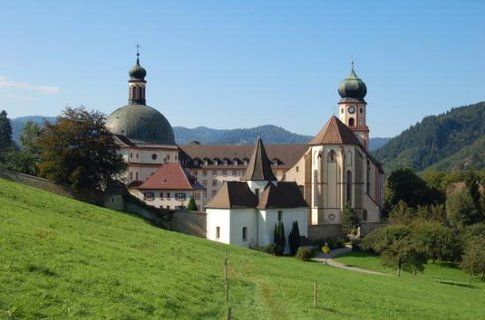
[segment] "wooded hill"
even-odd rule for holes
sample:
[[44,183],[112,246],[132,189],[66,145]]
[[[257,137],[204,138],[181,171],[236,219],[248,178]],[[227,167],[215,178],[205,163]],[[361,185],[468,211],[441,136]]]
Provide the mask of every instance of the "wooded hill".
[[450,170],[471,168],[478,169],[485,169],[485,102],[480,102],[476,104],[454,108],[447,112],[436,116],[429,116],[390,140],[387,144],[372,153],[383,163],[388,172],[399,167],[410,167],[420,171],[429,169],[446,171]]

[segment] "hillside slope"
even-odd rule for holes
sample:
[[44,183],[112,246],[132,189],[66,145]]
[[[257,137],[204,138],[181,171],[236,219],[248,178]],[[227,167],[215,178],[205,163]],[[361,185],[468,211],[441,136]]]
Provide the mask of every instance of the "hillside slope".
[[[403,166],[423,170],[427,167],[454,155],[453,161],[465,162],[467,158],[472,159],[474,153],[482,151],[474,149],[478,146],[472,144],[485,135],[485,101],[476,104],[452,109],[444,114],[426,117],[420,122],[406,130],[396,137],[391,139],[388,143],[374,152],[375,157],[383,162],[388,171]],[[438,166],[443,170],[449,170],[454,166],[453,162],[445,161],[446,165]],[[483,160],[468,164],[478,169],[483,169]],[[465,154],[457,153],[462,149],[470,145]]]
[[[156,228],[136,217],[90,205],[6,181],[0,179],[0,318],[17,319],[65,319],[69,318],[140,319],[224,319],[227,305],[224,301],[223,260],[227,249],[229,258],[230,296],[234,319],[388,319],[485,318],[485,284],[476,282],[468,283],[464,274],[457,279],[447,280],[426,276],[405,276],[400,279],[390,276],[367,275],[336,269],[321,264],[300,262],[293,258],[278,258],[254,251],[215,243]],[[313,281],[319,281],[319,308],[312,308]]]

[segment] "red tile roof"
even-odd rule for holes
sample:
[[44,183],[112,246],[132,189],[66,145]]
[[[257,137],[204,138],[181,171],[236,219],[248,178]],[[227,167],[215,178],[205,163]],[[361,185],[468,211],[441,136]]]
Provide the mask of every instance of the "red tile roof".
[[188,190],[203,189],[203,186],[200,185],[195,178],[188,173],[179,163],[167,163],[161,165],[157,171],[144,182],[140,186],[136,187],[137,189],[152,190]]
[[358,139],[352,130],[337,118],[334,116],[332,116],[325,125],[315,137],[309,144],[312,145],[335,144],[346,144],[361,145]]

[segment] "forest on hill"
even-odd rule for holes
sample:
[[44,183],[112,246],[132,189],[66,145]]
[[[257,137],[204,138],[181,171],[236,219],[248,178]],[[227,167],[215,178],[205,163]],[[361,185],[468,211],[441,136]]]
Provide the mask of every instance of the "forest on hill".
[[473,169],[480,170],[485,168],[485,101],[471,105],[454,108],[447,112],[436,116],[429,116],[388,141],[384,146],[373,152],[376,158],[383,163],[388,172],[400,167],[410,167],[420,171],[429,169],[446,171],[453,170]]

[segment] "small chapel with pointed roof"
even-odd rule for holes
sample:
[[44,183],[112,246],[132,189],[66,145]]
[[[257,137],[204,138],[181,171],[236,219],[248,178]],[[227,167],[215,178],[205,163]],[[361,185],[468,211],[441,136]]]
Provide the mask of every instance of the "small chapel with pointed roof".
[[271,167],[271,162],[267,155],[262,139],[258,137],[251,159],[240,181],[226,181],[211,201],[206,204],[207,222],[207,239],[229,244],[234,244],[247,247],[258,247],[267,245],[273,242],[274,230],[277,224],[282,223],[285,230],[285,239],[289,236],[293,223],[297,221],[301,237],[307,235],[308,207],[298,186],[295,182],[277,181]]

